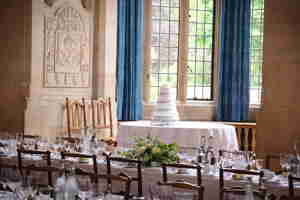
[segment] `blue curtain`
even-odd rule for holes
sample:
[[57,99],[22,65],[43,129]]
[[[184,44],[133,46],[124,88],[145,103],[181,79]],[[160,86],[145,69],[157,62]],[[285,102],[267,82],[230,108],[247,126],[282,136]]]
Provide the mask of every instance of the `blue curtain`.
[[143,33],[144,5],[143,0],[118,0],[118,22],[117,45],[117,109],[118,120],[138,120],[143,118],[143,112],[142,91],[143,83],[142,79],[143,75]]
[[249,59],[250,37],[250,15],[251,11],[250,0],[221,0],[221,10],[220,45],[219,88],[219,93],[217,109],[217,120],[224,121],[245,121],[248,119],[249,103],[249,84],[250,80],[249,73]]

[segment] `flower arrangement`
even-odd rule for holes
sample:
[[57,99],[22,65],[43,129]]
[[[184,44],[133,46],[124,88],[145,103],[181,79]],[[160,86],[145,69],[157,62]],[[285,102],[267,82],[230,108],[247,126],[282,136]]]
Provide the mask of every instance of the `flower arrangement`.
[[161,164],[162,163],[175,163],[179,160],[178,153],[179,149],[177,144],[175,143],[167,144],[161,141],[156,137],[146,136],[148,137],[135,137],[133,147],[129,150],[125,152],[122,152],[121,155],[127,158],[132,159],[137,159],[142,160],[145,167],[153,166],[153,163]]

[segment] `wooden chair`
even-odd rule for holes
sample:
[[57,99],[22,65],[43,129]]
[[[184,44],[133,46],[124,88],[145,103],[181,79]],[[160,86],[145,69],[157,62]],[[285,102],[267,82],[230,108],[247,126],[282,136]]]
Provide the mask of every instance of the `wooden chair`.
[[[202,185],[202,184],[201,165],[191,165],[178,163],[176,164],[162,164],[162,171],[163,181],[158,183],[161,185],[170,186],[174,188],[178,188],[187,190],[196,191],[197,193],[197,198],[198,200],[202,200],[204,197],[204,188]],[[185,180],[168,181],[168,176],[167,169],[169,168],[188,169],[195,169],[197,173],[197,184],[193,184],[188,182],[183,181]]]
[[[99,179],[106,179],[108,181],[114,181],[119,182],[125,184],[125,190],[123,195],[125,200],[131,199],[130,198],[131,191],[130,193],[132,178],[127,175],[123,173],[122,173],[118,175],[100,174],[98,174],[97,177]],[[112,187],[110,186],[107,188],[111,190],[109,192],[113,193],[112,192]]]
[[110,97],[106,99],[101,98],[97,100],[92,100],[91,104],[92,110],[92,127],[95,129],[109,129],[110,132],[109,133],[110,137],[113,137],[113,125],[112,108],[111,99]]
[[[51,153],[48,151],[36,151],[20,149],[17,149],[18,157],[18,166],[21,174],[27,181],[28,175],[29,175],[31,171],[40,172],[47,172],[48,176],[48,185],[53,186],[52,175],[53,172],[58,171],[59,171],[59,169],[51,166]],[[42,159],[46,160],[46,166],[37,166],[33,164],[29,165],[24,165],[23,158],[23,154],[33,155],[37,155],[41,156]],[[26,173],[23,172],[25,171]]]
[[85,101],[83,97],[82,102],[78,101],[79,100],[70,101],[69,98],[66,98],[65,110],[66,114],[67,126],[67,135],[68,137],[72,137],[72,132],[78,132],[80,133],[83,128],[85,132],[86,133],[87,126],[86,125],[86,120]]
[[[125,185],[125,192],[120,194],[119,192],[118,195],[123,196],[125,200],[131,199],[130,198],[130,193],[132,178],[125,174],[126,173],[121,173],[117,175],[102,174],[98,174],[93,172],[87,172],[86,170],[79,168],[75,168],[75,175],[86,176],[90,178],[91,180],[97,184],[99,183],[99,179],[104,179],[108,181],[116,181]],[[108,184],[106,189],[106,193],[107,192],[113,193],[112,190],[111,184]],[[98,184],[97,187],[98,189]]]
[[[166,182],[158,182],[158,185],[161,186],[168,186],[172,188],[180,189],[181,193],[182,193],[184,189],[184,191],[189,191],[193,192],[188,196],[193,198],[190,200],[203,200],[204,187],[193,184],[181,180],[177,180],[173,182],[172,181]],[[170,195],[172,196],[176,196],[176,193],[174,193]],[[185,197],[187,198],[189,197]],[[187,200],[189,199],[185,199]]]
[[[289,175],[288,178],[289,192],[289,196],[291,197],[295,197],[295,195],[294,182],[300,182],[300,177],[296,177],[292,175]],[[300,198],[299,195],[298,198]]]
[[[106,158],[107,168],[107,173],[108,175],[112,175],[111,164],[112,161],[117,162],[126,163],[134,165],[136,165],[137,175],[134,177],[131,176],[132,180],[133,181],[137,182],[138,186],[138,192],[137,197],[143,197],[143,186],[142,169],[142,162],[139,160],[128,159],[120,157],[112,157],[108,155],[105,154]],[[111,180],[108,180],[108,184],[111,184]]]
[[264,174],[262,171],[242,170],[238,169],[226,168],[221,167],[219,172],[220,172],[219,178],[219,182],[220,200],[222,200],[224,199],[224,195],[225,193],[229,194],[228,193],[239,195],[244,195],[246,191],[244,187],[238,186],[225,187],[224,184],[224,172],[242,175],[246,175],[257,176],[259,177],[259,190],[254,190],[254,195],[255,195],[259,197],[263,200],[267,194],[265,188],[263,187],[263,183],[262,181]]

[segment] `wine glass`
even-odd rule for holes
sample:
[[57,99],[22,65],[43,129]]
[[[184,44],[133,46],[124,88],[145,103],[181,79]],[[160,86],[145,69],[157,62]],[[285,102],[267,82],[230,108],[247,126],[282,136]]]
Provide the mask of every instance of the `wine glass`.
[[300,160],[300,137],[297,137],[294,142],[294,150],[298,160]]
[[264,159],[256,159],[255,162],[256,168],[259,170],[263,169],[264,163]]

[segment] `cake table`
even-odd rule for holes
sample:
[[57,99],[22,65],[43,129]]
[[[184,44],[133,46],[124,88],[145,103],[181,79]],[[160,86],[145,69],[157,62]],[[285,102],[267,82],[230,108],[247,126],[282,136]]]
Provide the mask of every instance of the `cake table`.
[[213,147],[217,150],[221,149],[228,150],[238,150],[238,144],[236,136],[235,128],[232,126],[223,124],[219,122],[210,122],[188,121],[179,121],[174,124],[170,126],[155,126],[149,121],[132,121],[130,122],[121,122],[120,124],[119,131],[117,137],[118,144],[122,147],[130,147],[133,142],[133,137],[145,137],[148,135],[152,136],[156,136],[164,142],[169,143],[176,142],[179,146],[188,147],[199,147],[201,143],[201,136],[213,136]]

